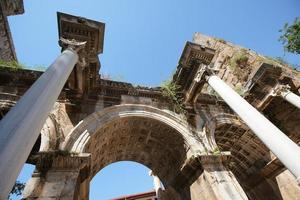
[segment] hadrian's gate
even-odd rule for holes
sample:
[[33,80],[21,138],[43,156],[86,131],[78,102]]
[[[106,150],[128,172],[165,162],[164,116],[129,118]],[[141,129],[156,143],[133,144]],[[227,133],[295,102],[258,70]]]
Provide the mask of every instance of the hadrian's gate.
[[[69,63],[71,58],[76,58],[76,64],[61,91],[43,126],[26,162],[36,165],[36,169],[25,188],[23,199],[88,199],[90,181],[102,169],[113,162],[129,160],[140,163],[150,168],[163,184],[166,189],[158,191],[161,199],[207,199],[211,200],[228,199],[274,199],[299,199],[300,193],[298,183],[300,170],[296,160],[300,158],[298,145],[300,140],[300,114],[299,103],[300,73],[286,65],[225,41],[196,33],[192,42],[188,42],[184,48],[171,82],[167,88],[134,86],[128,83],[103,79],[98,73],[101,67],[98,55],[103,52],[104,24],[79,17],[58,13],[58,23],[60,42],[63,52],[60,58]],[[0,70],[0,112],[2,121],[13,111],[13,107],[30,87],[44,73],[25,69],[13,69],[2,66]],[[8,49],[2,58],[13,58],[13,51]],[[10,36],[3,33],[0,40],[8,40]],[[4,22],[0,17],[3,27],[8,27]],[[169,89],[176,84],[176,90]],[[47,92],[49,99],[52,91]]]

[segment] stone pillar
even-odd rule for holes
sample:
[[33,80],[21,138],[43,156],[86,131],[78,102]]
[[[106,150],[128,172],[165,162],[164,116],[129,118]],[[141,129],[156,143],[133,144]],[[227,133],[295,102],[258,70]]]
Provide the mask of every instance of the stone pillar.
[[248,126],[261,141],[269,148],[288,169],[296,176],[298,183],[300,183],[300,150],[299,146],[295,143],[275,126],[271,122],[239,95],[216,75],[211,75],[206,77],[208,83],[239,116]]
[[213,200],[244,200],[248,199],[246,195],[233,174],[233,173],[222,164],[227,161],[230,154],[221,154],[219,155],[204,155],[200,156],[200,161],[202,165],[203,169],[202,173],[195,182],[191,185],[190,189],[191,193],[191,200],[204,200],[208,199]]
[[28,90],[18,102],[5,116],[0,123],[0,175],[1,179],[0,184],[0,199],[6,199],[22,167],[29,155],[32,148],[38,137],[39,133],[62,89],[68,77],[78,60],[78,56],[77,51],[83,47],[85,43],[78,43],[73,41],[69,41],[69,48],[63,51],[61,55],[51,64],[47,70]]
[[38,159],[35,172],[33,174],[31,179],[27,182],[25,187],[23,196],[22,200],[41,199],[53,199],[76,200],[85,200],[89,198],[89,190],[90,154],[84,154],[76,155],[68,154],[60,155],[59,153],[55,153],[43,153],[38,156]]
[[153,177],[154,188],[156,193],[156,195],[158,199],[159,200],[161,199],[161,193],[163,189],[161,183],[160,179],[154,174],[152,170],[149,172],[149,175]]
[[278,84],[277,87],[276,86],[273,92],[272,91],[273,96],[280,96],[284,98],[284,99],[298,108],[300,108],[300,97],[292,92],[290,90],[290,86],[288,85],[282,85]]

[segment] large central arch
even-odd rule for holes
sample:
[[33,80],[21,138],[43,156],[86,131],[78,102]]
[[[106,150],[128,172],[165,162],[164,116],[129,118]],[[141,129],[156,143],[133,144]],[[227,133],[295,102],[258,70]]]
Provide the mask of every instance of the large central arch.
[[175,178],[179,176],[182,168],[188,159],[194,154],[203,150],[201,144],[196,138],[191,127],[188,126],[185,120],[178,115],[169,111],[164,111],[150,106],[142,105],[126,104],[107,108],[101,111],[93,113],[80,122],[70,133],[61,147],[62,150],[77,153],[91,153],[91,172],[90,179],[98,173],[101,169],[110,164],[119,161],[129,160],[143,164],[153,170],[161,179],[166,188],[170,187],[174,184]]

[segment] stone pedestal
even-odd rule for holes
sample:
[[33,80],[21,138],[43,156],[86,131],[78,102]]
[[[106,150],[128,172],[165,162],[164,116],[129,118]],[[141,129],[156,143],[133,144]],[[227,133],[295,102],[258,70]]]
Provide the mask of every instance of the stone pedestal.
[[71,155],[72,154],[61,155],[57,152],[53,153],[46,153],[38,155],[36,169],[31,178],[27,183],[25,188],[23,198],[21,198],[25,200],[38,199],[46,199],[81,200],[85,200],[89,198],[89,175],[90,167],[89,169],[90,156],[89,154]]
[[228,159],[228,154],[224,155],[220,154],[221,155],[205,155],[200,157],[201,162],[203,169],[202,173],[195,182],[191,185],[190,189],[191,193],[191,200],[205,200],[207,199],[212,200],[239,200],[244,199],[244,200],[248,199],[246,195],[234,176],[232,172],[225,167],[223,163]]

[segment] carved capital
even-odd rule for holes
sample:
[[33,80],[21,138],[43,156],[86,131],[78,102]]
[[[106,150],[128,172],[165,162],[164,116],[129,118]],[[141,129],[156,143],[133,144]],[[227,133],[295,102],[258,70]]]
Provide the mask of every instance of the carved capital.
[[78,61],[77,66],[81,67],[83,69],[87,65],[86,60],[86,56],[85,47],[87,42],[86,41],[82,42],[78,41],[74,39],[69,40],[61,37],[59,41],[59,45],[64,49],[68,49],[74,51],[78,54],[79,58]]
[[203,80],[206,80],[207,78],[207,76],[214,75],[217,70],[216,71],[213,67],[212,69],[209,65],[200,64],[199,68],[198,69],[194,78],[194,81],[198,83],[199,82]]
[[61,37],[59,40],[59,45],[64,49],[70,49],[78,53],[79,53],[80,50],[83,50],[87,42],[86,41],[82,42],[78,41],[74,39],[68,40],[70,39],[66,39]]
[[286,84],[286,85],[277,84],[273,90],[271,92],[271,96],[286,96],[289,92],[290,94],[290,86]]

